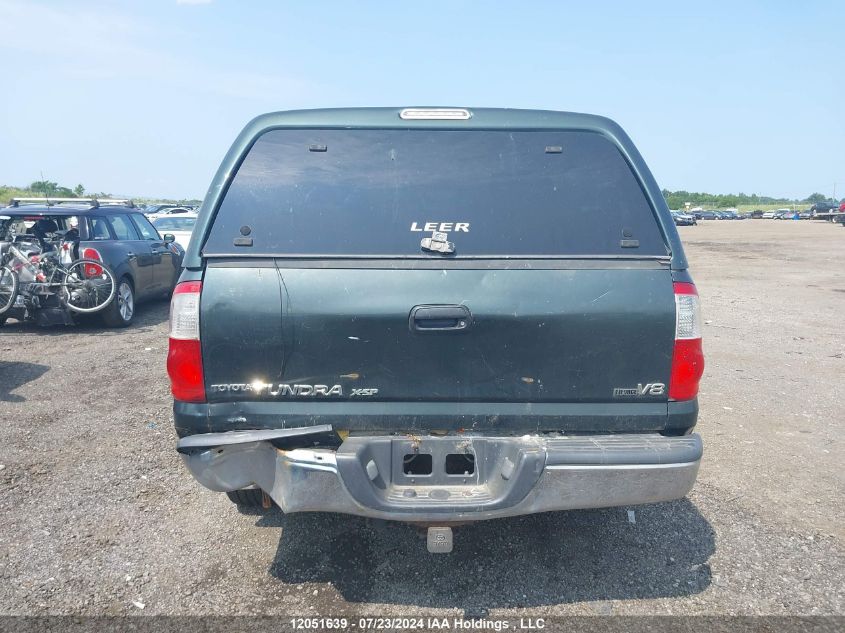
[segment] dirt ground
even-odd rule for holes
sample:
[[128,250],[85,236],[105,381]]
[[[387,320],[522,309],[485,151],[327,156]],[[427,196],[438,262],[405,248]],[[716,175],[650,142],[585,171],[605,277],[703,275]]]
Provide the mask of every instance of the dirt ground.
[[845,452],[842,439],[845,428],[845,228],[807,221],[742,221],[713,221],[680,229],[704,305],[707,368],[702,387],[699,431],[705,440],[705,458],[697,485],[687,500],[634,508],[634,523],[624,508],[549,514],[480,523],[456,530],[453,555],[430,556],[416,528],[332,515],[241,514],[224,496],[203,489],[191,479],[176,455],[165,370],[167,303],[141,306],[137,324],[126,332],[91,327],[42,329],[9,321],[0,334],[0,614],[419,614],[458,615],[465,609],[489,609],[490,617],[569,614],[845,614]]

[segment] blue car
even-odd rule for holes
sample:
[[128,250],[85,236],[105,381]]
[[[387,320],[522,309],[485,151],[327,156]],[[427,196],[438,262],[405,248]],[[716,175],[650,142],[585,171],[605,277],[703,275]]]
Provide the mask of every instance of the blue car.
[[58,289],[51,289],[32,275],[38,275],[37,266],[30,265],[52,252],[54,265],[67,266],[82,259],[89,262],[88,267],[97,269],[95,262],[102,262],[112,274],[109,297],[96,310],[108,327],[126,327],[134,320],[136,303],[144,300],[169,297],[180,273],[184,251],[172,235],[161,235],[144,215],[130,200],[67,199],[30,199],[12,199],[8,207],[0,208],[0,257],[5,263],[4,279],[14,277],[15,297],[8,305],[0,306],[0,326],[9,318],[34,322],[40,325],[73,324],[75,313],[85,312]]

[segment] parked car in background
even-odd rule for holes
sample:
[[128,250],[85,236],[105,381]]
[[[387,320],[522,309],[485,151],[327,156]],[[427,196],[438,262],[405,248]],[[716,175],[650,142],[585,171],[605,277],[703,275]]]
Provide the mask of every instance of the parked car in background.
[[751,219],[760,219],[764,217],[764,212],[761,210],[758,209],[751,211],[750,216]]
[[790,209],[780,209],[775,212],[773,219],[786,220],[790,220],[794,218],[798,213]]
[[[178,278],[185,252],[172,235],[161,236],[140,210],[129,200],[92,199],[27,198],[12,200],[9,206],[0,209],[0,254],[12,244],[25,243],[38,250],[48,247],[44,235],[61,235],[73,247],[72,259],[84,258],[103,262],[111,269],[116,281],[116,299],[101,312],[104,323],[111,327],[127,327],[134,319],[136,303],[143,300],[169,296]],[[17,305],[3,315],[0,322],[8,317],[34,321],[40,325],[73,324],[72,315],[57,301],[48,305],[30,306]]]
[[184,214],[170,214],[158,217],[153,222],[153,226],[162,234],[170,234],[174,236],[176,241],[183,249],[187,249],[197,218],[197,214],[192,212]]
[[173,203],[161,203],[157,204],[149,204],[144,207],[144,214],[154,214],[165,213],[172,209],[183,209],[192,210],[195,208],[190,205],[185,205]]
[[145,213],[146,216],[151,222],[160,217],[174,215],[178,215],[195,213],[195,211],[190,207],[175,206],[177,207],[165,207],[151,213]]
[[696,219],[693,215],[682,213],[679,211],[670,211],[676,226],[689,226],[696,225],[697,223]]
[[809,211],[816,213],[826,213],[832,211],[836,211],[840,205],[834,201],[815,202],[810,208]]
[[813,219],[835,222],[839,222],[843,216],[842,214],[845,213],[845,202],[830,202],[826,203],[813,205],[810,210]]
[[699,219],[706,220],[712,220],[719,219],[718,215],[713,211],[703,211],[699,212]]

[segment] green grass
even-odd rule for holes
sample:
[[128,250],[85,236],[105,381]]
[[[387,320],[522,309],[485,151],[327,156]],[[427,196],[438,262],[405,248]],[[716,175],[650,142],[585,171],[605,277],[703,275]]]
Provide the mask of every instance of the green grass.
[[6,205],[12,197],[34,197],[39,194],[35,194],[29,190],[14,187],[4,186],[0,186],[0,205]]
[[812,204],[808,203],[792,203],[790,204],[784,203],[778,204],[756,205],[738,205],[737,208],[740,213],[749,213],[754,210],[759,209],[763,211],[782,209],[787,208],[801,211],[809,208]]
[[[742,214],[748,214],[752,211],[758,209],[764,211],[776,210],[785,208],[792,209],[799,211],[805,210],[810,208],[811,204],[806,202],[801,203],[783,203],[773,204],[745,205],[737,205],[735,208]],[[700,207],[705,210],[725,210],[725,207],[719,207],[693,204],[690,208]]]

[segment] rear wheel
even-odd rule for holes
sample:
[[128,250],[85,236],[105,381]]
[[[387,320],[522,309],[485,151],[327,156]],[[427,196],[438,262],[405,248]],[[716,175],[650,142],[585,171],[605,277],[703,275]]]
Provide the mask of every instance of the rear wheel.
[[122,277],[118,285],[114,300],[103,312],[103,321],[108,327],[120,328],[129,326],[134,318],[135,308],[134,288],[128,278]]
[[7,267],[2,267],[0,270],[0,315],[4,314],[13,306],[19,290],[19,280],[16,272]]
[[273,506],[269,496],[266,496],[262,489],[255,488],[232,491],[226,493],[230,501],[240,506],[254,508],[268,509]]

